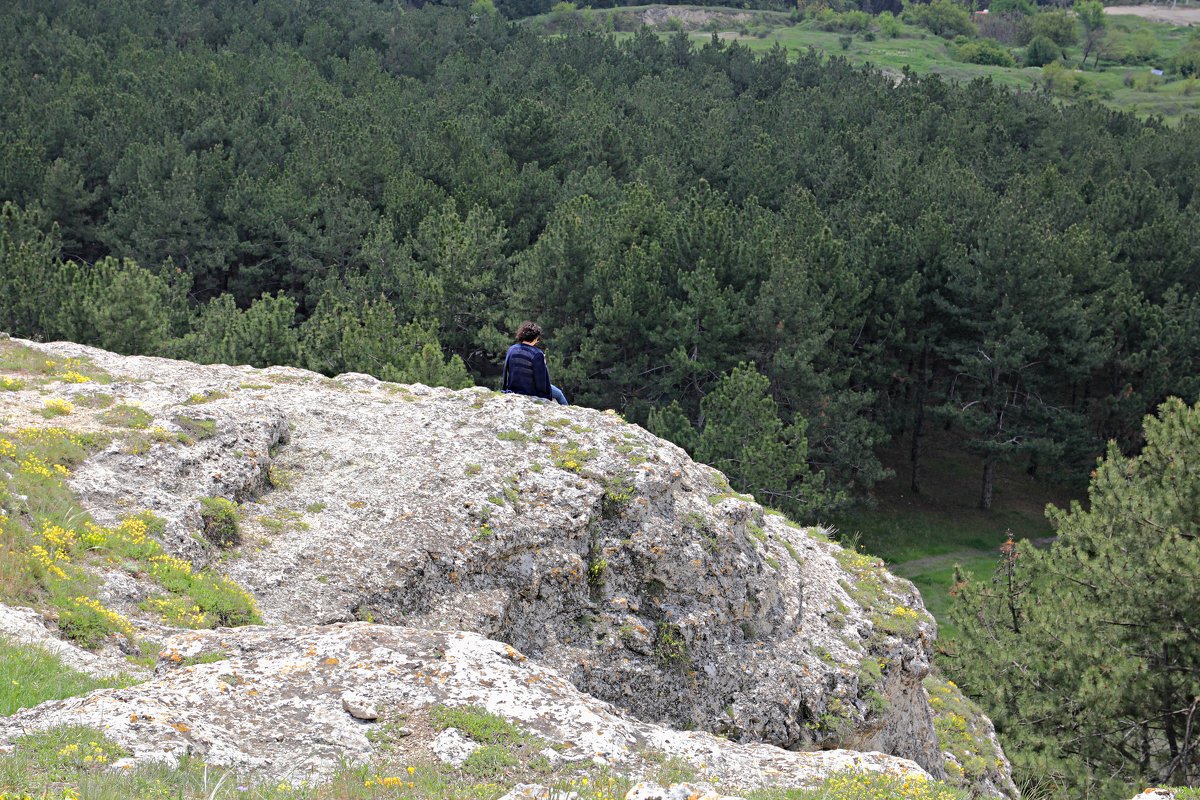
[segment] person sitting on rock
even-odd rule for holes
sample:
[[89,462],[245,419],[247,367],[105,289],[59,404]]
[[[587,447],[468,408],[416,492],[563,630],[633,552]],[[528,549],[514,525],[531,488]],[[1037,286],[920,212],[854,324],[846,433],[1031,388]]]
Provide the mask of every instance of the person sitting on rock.
[[536,322],[524,321],[519,326],[516,333],[517,342],[510,347],[507,352],[502,377],[502,391],[547,399],[552,399],[562,405],[568,404],[563,392],[550,382],[544,354],[538,347],[543,330]]

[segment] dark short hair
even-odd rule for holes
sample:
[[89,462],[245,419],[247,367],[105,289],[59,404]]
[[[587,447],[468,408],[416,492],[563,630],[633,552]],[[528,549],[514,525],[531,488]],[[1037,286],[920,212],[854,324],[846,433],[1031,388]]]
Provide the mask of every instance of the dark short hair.
[[519,342],[531,342],[541,337],[542,333],[542,328],[538,323],[531,321],[524,321],[519,326],[516,332],[516,340]]

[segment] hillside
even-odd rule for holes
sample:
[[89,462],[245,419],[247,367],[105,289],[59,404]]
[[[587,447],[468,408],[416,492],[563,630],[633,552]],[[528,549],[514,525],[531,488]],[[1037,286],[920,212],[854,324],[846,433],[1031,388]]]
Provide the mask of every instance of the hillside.
[[[440,708],[478,707],[547,744],[565,765],[601,761],[623,775],[645,775],[654,759],[677,759],[729,787],[810,786],[850,767],[949,778],[990,794],[1013,791],[986,719],[974,711],[973,739],[949,741],[937,714],[969,705],[930,671],[936,628],[912,585],[889,575],[876,560],[855,554],[731,491],[723,476],[612,413],[544,405],[482,389],[455,391],[389,384],[355,373],[330,379],[294,368],[256,369],[121,356],[77,345],[0,341],[8,572],[27,576],[7,590],[6,602],[38,605],[51,629],[106,656],[159,652],[148,682],[48,703],[0,721],[0,743],[18,744],[33,731],[82,724],[99,730],[136,763],[178,760],[183,753],[259,775],[327,780],[342,762],[436,759],[431,724],[389,750],[367,727],[436,717]],[[79,624],[87,608],[99,610],[91,625]]]
[[698,47],[716,37],[763,55],[778,46],[795,56],[812,49],[826,57],[843,57],[856,66],[870,66],[900,80],[904,74],[935,75],[961,83],[983,78],[1016,91],[1044,95],[1065,103],[1092,101],[1143,117],[1157,116],[1173,124],[1200,111],[1200,91],[1196,80],[1180,74],[1153,74],[1150,69],[1168,72],[1180,51],[1194,47],[1193,27],[1200,19],[1200,7],[1110,6],[1101,62],[1084,68],[1080,64],[1083,48],[1078,41],[1062,48],[1060,69],[1024,64],[1025,42],[1011,39],[1016,23],[990,24],[984,16],[975,15],[978,30],[967,28],[972,41],[1005,35],[998,52],[1009,54],[977,62],[959,55],[958,48],[969,39],[952,31],[942,36],[898,16],[843,15],[810,9],[805,12],[655,4],[580,11],[557,11],[532,18],[524,23],[553,33],[585,29],[612,32],[624,39],[644,25],[667,37],[681,31]]

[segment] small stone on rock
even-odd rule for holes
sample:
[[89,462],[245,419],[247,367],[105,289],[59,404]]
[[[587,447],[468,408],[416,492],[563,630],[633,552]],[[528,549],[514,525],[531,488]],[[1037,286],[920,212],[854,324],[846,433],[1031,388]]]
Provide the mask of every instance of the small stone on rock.
[[468,738],[455,728],[448,728],[432,740],[430,746],[435,755],[444,763],[457,767],[462,765],[472,753],[479,747],[477,743]]
[[578,796],[577,792],[567,792],[559,791],[537,784],[518,784],[499,800],[577,800]]
[[547,747],[540,751],[539,750],[539,755],[546,759],[552,768],[556,768],[565,762],[565,760],[561,754],[551,747]]
[[341,700],[343,709],[354,718],[366,721],[372,721],[378,719],[379,715],[378,711],[375,705],[356,693],[348,692],[343,694]]

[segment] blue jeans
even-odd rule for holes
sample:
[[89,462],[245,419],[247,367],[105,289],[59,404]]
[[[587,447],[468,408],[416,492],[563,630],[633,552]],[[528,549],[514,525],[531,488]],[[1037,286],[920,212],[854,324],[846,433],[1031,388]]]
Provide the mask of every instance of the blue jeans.
[[554,400],[561,405],[569,405],[569,404],[563,392],[557,386],[551,385],[551,392]]

